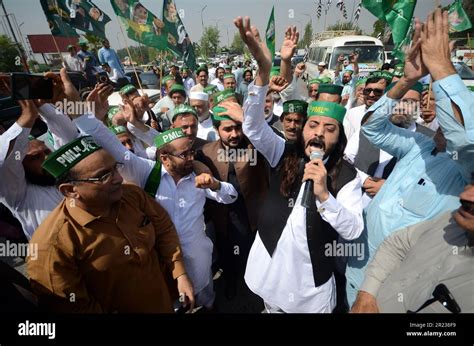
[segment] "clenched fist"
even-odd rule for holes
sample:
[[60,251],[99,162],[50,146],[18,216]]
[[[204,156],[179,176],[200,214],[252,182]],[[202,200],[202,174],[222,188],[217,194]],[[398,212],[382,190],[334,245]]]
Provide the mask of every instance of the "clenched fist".
[[220,181],[217,180],[209,174],[207,173],[201,173],[200,175],[196,176],[195,181],[195,186],[198,188],[204,189],[208,189],[208,188],[214,191],[218,190],[220,187]]

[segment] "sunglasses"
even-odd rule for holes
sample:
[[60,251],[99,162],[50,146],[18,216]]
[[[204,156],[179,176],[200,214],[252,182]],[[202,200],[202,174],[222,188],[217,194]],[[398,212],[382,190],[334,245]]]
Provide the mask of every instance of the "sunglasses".
[[435,288],[432,294],[434,298],[427,300],[417,311],[412,311],[408,310],[407,313],[416,313],[436,301],[440,302],[446,309],[452,313],[460,313],[461,309],[454,298],[454,297],[447,287],[443,284],[438,284]]
[[365,95],[369,95],[373,92],[375,96],[382,96],[384,93],[384,89],[365,88],[364,88],[363,90],[363,94]]

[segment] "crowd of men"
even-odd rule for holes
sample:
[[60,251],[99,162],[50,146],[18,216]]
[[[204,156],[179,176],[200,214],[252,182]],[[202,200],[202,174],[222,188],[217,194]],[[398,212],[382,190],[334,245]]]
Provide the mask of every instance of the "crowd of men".
[[[39,310],[58,312],[119,312],[323,313],[342,312],[473,312],[474,264],[474,96],[463,83],[452,64],[447,14],[439,9],[429,14],[425,23],[416,20],[412,45],[403,65],[390,66],[362,78],[359,73],[357,53],[339,57],[335,73],[328,71],[323,61],[319,66],[319,76],[304,83],[305,64],[290,65],[300,36],[294,27],[287,28],[281,50],[281,66],[272,68],[272,56],[248,17],[233,21],[258,66],[256,72],[241,66],[198,67],[193,81],[188,71],[173,70],[162,81],[167,94],[154,105],[130,83],[121,88],[122,106],[110,108],[106,99],[113,91],[111,84],[98,84],[83,101],[64,70],[55,78],[55,99],[19,101],[23,111],[19,119],[0,136],[0,200],[18,220],[29,242],[38,246],[38,256],[27,258],[27,273]],[[50,144],[28,136],[38,118],[47,124]],[[62,100],[90,106],[86,112],[71,108],[66,115],[53,105]],[[114,70],[113,59],[106,48],[102,56]]]

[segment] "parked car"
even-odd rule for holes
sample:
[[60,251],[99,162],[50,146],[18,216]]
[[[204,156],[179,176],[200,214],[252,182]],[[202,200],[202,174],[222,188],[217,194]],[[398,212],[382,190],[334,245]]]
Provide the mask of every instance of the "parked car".
[[150,89],[160,89],[160,81],[159,76],[158,76],[152,71],[147,71],[149,72],[144,72],[139,75],[140,80],[143,88]]

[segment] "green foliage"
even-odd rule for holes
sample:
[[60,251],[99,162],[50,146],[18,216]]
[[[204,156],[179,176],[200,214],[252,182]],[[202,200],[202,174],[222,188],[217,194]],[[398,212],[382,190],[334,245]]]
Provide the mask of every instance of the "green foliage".
[[329,31],[351,30],[357,31],[355,32],[359,35],[363,34],[362,33],[362,31],[358,25],[351,22],[343,22],[337,21],[336,24],[330,25],[328,26],[326,30]]
[[23,55],[24,57],[24,52],[21,48],[21,54],[19,53],[17,45],[5,35],[0,35],[0,72],[20,72],[25,71],[20,57]]
[[201,50],[200,52],[202,56],[207,57],[211,56],[216,54],[218,50],[220,41],[220,37],[219,29],[215,26],[206,26],[200,42]]
[[305,27],[304,32],[304,34],[302,38],[298,43],[298,48],[304,48],[310,45],[312,40],[313,32],[311,22],[308,22]]

